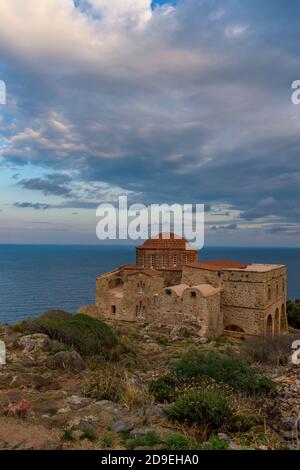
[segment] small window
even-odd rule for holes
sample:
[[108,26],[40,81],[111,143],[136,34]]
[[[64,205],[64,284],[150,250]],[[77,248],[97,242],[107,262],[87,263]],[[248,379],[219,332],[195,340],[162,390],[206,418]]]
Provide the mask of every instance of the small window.
[[143,281],[139,281],[141,282],[138,282],[137,286],[138,290],[138,293],[144,293],[145,289],[145,283]]
[[195,299],[196,297],[196,292],[191,292],[191,298]]
[[165,255],[163,254],[161,260],[162,266],[164,269],[165,265]]
[[142,257],[142,267],[145,267],[145,255],[143,252]]
[[173,260],[174,267],[178,266],[177,265],[177,255],[174,255]]
[[270,285],[268,288],[268,299],[271,300],[272,295],[272,291]]
[[154,268],[155,268],[155,255],[151,255],[151,267]]
[[172,291],[169,289],[167,289],[166,292],[167,295],[171,296],[172,295]]
[[142,304],[142,303],[141,301],[137,307],[136,305],[136,317],[140,318],[144,318],[145,316],[146,307]]
[[116,315],[116,307],[117,306],[113,305],[111,307],[111,313],[112,315]]

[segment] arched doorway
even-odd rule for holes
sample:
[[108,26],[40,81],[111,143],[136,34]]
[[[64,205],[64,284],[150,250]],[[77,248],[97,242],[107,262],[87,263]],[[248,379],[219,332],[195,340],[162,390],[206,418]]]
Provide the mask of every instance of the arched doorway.
[[272,337],[273,335],[273,319],[271,314],[270,314],[267,319],[266,328],[266,334],[268,337]]
[[280,318],[279,309],[277,308],[275,313],[274,322],[274,335],[279,335],[280,333]]
[[286,314],[285,305],[283,304],[281,308],[280,323],[280,327],[281,333],[287,333],[288,331],[288,327],[287,323]]

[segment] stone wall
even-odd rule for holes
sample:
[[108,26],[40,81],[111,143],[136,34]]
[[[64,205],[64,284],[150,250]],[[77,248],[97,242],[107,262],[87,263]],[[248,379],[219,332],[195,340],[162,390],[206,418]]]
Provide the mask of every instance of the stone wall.
[[147,319],[148,307],[151,300],[155,293],[163,289],[164,285],[164,280],[158,275],[152,275],[137,271],[125,271],[114,272],[104,276],[100,276],[97,280],[96,299],[96,303],[98,310],[100,316],[106,318],[113,318],[128,321],[138,321],[145,322]]
[[187,325],[192,326],[199,330],[199,334],[206,336],[220,336],[223,331],[223,323],[222,314],[220,310],[220,291],[216,290],[210,295],[205,298],[197,288],[181,285],[168,288],[166,288],[156,296],[155,300],[152,305],[151,315],[149,318],[151,322],[169,325]]
[[195,267],[188,266],[184,266],[182,270],[182,281],[180,282],[193,286],[201,284],[209,284],[218,289],[221,285],[221,280],[219,272],[210,270],[202,269]]

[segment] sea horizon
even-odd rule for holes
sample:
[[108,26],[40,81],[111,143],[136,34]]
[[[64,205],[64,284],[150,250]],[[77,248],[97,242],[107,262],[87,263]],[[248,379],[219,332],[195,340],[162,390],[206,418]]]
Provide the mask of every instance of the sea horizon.
[[[0,244],[0,323],[16,323],[30,317],[37,316],[50,309],[61,309],[75,313],[81,306],[95,303],[95,282],[96,276],[112,270],[123,264],[135,264],[135,247],[137,245],[121,245],[51,244]],[[245,263],[258,263],[283,264],[287,266],[288,274],[287,279],[288,298],[293,299],[300,298],[300,282],[298,274],[300,261],[300,247],[268,247],[212,246],[206,245],[199,253],[199,260],[227,259]]]

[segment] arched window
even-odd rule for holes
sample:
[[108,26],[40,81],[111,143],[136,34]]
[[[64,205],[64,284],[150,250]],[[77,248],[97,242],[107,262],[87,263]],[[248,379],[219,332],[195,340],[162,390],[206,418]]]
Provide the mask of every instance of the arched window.
[[139,281],[137,285],[138,289],[138,293],[144,293],[144,291],[145,285],[143,281]]
[[140,301],[138,306],[136,306],[136,317],[140,318],[144,318],[145,316],[146,307],[142,304],[142,301]]
[[266,333],[268,337],[272,337],[273,335],[273,320],[271,315],[269,315],[267,319],[266,329]]
[[117,310],[115,305],[112,305],[111,308],[111,313],[112,315],[116,315]]
[[277,308],[275,313],[274,322],[274,335],[279,335],[280,333],[280,318],[279,309]]

